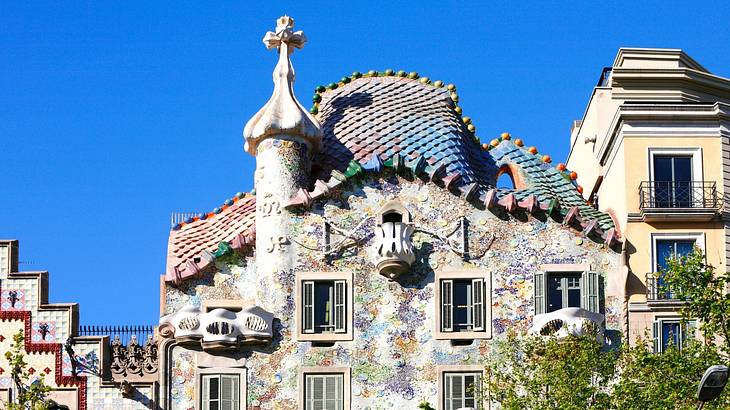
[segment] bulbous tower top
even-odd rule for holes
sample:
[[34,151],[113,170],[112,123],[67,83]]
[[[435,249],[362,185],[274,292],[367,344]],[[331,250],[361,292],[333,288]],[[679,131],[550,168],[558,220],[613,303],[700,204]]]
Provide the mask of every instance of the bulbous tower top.
[[268,49],[277,48],[279,55],[279,59],[273,73],[274,89],[272,96],[268,101],[246,124],[243,134],[245,141],[245,150],[256,157],[258,144],[267,138],[278,137],[302,140],[310,146],[312,154],[319,150],[322,138],[321,124],[297,101],[293,91],[293,84],[295,80],[295,74],[290,60],[290,56],[296,48],[302,49],[307,40],[302,31],[293,31],[294,21],[291,17],[285,15],[279,18],[274,32],[267,32],[262,40]]

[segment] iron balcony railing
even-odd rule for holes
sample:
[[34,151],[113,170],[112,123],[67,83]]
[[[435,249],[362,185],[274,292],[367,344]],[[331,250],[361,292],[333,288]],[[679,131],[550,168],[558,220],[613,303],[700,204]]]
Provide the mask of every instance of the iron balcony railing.
[[139,344],[142,345],[147,341],[148,337],[154,337],[154,326],[150,325],[115,326],[101,326],[93,325],[83,326],[79,326],[79,336],[109,336],[109,340],[110,344],[114,340],[115,336],[119,336],[120,340],[124,346],[127,346],[133,335],[135,335]]
[[719,204],[717,190],[715,182],[701,181],[642,181],[639,188],[640,206],[642,210],[648,208],[718,208]]
[[661,273],[656,272],[646,274],[647,301],[672,300],[678,300],[675,292],[663,286]]

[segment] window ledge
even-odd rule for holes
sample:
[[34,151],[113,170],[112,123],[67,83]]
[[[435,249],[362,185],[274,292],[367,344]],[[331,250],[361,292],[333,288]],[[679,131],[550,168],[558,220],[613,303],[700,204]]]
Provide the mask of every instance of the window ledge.
[[437,340],[458,340],[481,339],[492,339],[490,332],[484,331],[452,332],[447,332],[437,331],[434,338]]

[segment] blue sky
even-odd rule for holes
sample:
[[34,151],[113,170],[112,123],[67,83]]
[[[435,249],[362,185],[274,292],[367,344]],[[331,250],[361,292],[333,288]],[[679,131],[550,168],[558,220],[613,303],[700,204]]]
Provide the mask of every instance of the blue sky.
[[562,161],[567,156],[570,122],[580,118],[603,66],[610,66],[620,46],[682,48],[716,75],[730,76],[730,3],[633,2],[624,4],[601,2],[499,4],[437,1],[406,2],[372,0],[337,6],[332,2],[219,2],[213,6],[196,2],[1,2],[0,7],[0,155],[0,237],[20,239],[22,270],[50,270],[51,302],[80,302],[81,324],[156,324],[159,312],[159,277],[164,271],[171,211],[209,211],[237,192],[251,190],[254,159],[243,151],[242,126],[270,96],[275,55],[260,42],[280,14],[291,14],[310,40],[304,50],[295,52],[293,61],[297,74],[296,93],[307,108],[314,88],[355,71],[402,69],[456,84],[465,115],[472,117],[483,141],[506,130]]

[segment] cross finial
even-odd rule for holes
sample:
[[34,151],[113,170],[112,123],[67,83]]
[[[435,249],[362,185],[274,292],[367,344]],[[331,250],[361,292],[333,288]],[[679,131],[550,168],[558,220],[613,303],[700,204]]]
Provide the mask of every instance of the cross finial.
[[275,32],[268,31],[263,39],[264,44],[266,45],[267,49],[280,48],[281,44],[284,43],[292,48],[290,49],[289,54],[295,48],[302,49],[307,40],[307,39],[302,30],[293,32],[294,19],[286,15],[285,15],[278,18]]

